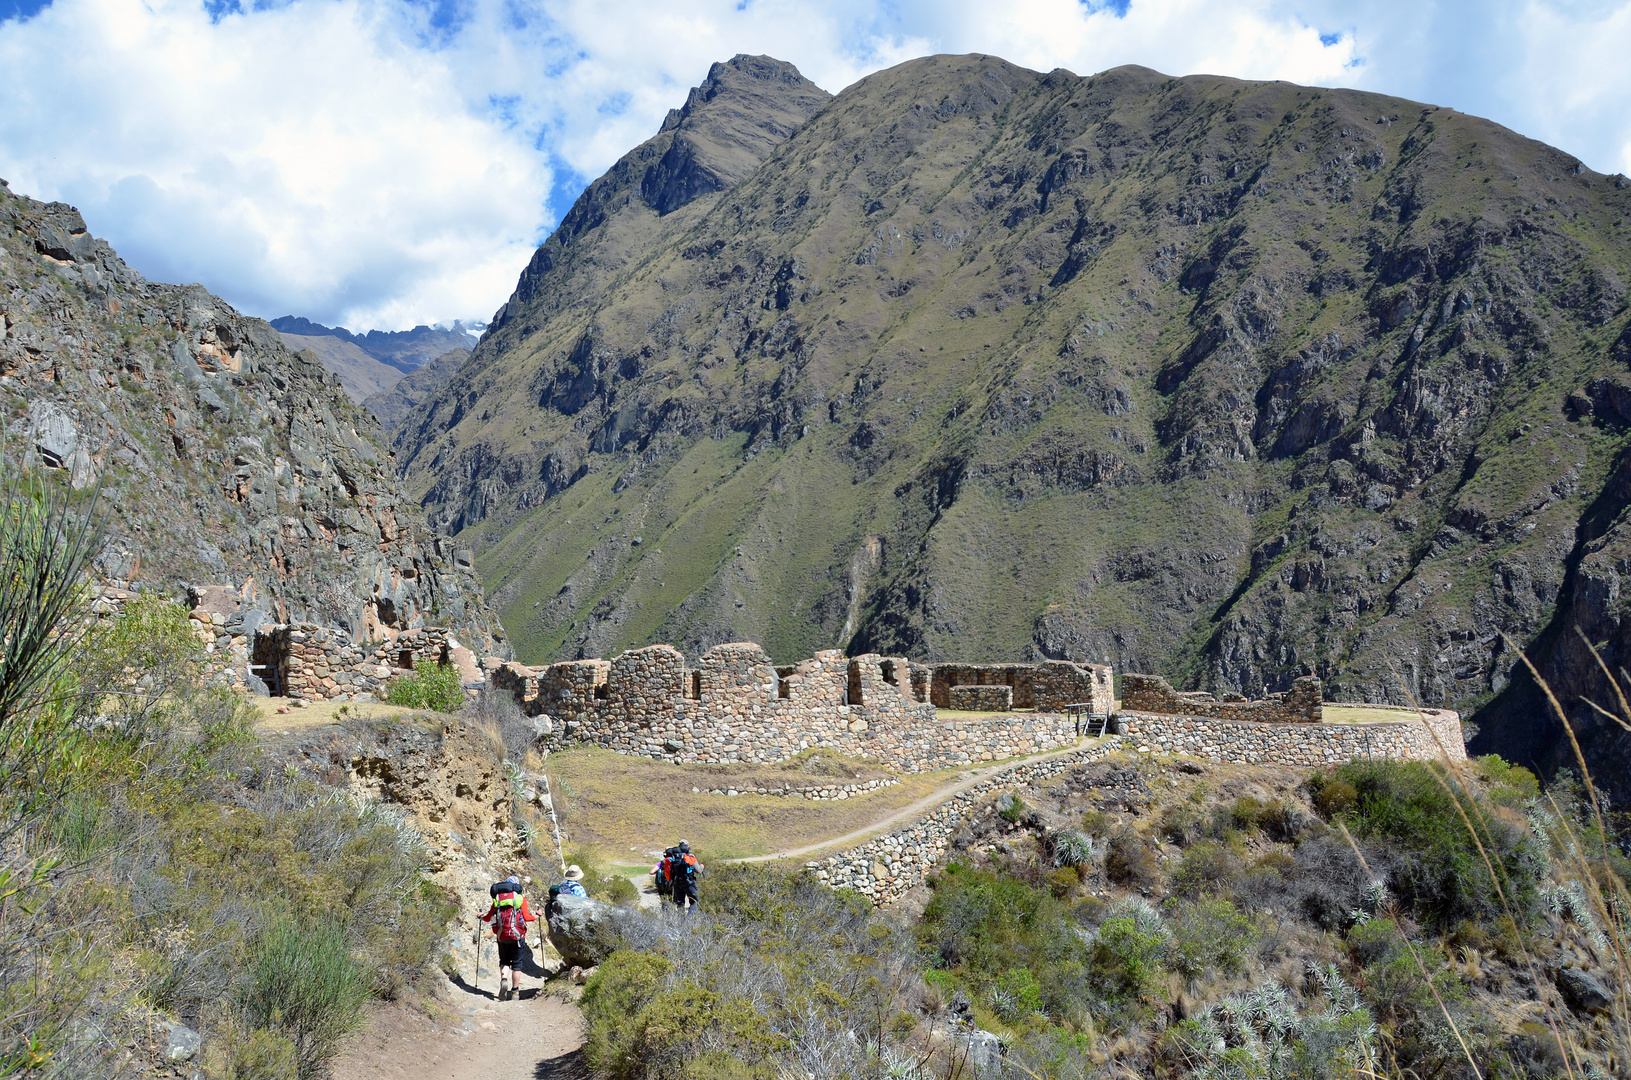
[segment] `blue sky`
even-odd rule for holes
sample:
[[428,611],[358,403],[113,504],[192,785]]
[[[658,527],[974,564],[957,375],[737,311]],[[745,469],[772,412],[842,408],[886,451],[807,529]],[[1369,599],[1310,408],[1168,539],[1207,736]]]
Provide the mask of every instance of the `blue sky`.
[[521,267],[587,181],[652,132],[714,61],[741,52],[774,54],[833,92],[874,70],[933,52],[987,52],[1042,71],[1061,66],[1083,74],[1130,62],[1175,74],[1210,73],[1376,90],[1483,115],[1575,154],[1599,172],[1631,171],[1631,0],[1492,2],[1286,0],[687,0],[129,0],[0,0],[0,173],[18,192],[73,202],[134,266],[156,280],[199,281],[253,315],[297,314],[359,330],[488,317],[507,296]]

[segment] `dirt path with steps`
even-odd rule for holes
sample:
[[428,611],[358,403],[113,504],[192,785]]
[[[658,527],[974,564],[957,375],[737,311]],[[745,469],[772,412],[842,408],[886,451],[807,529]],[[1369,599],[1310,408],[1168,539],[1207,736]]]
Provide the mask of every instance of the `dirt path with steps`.
[[1002,772],[1017,766],[1037,763],[1079,751],[1099,741],[1095,739],[1082,739],[1072,746],[1027,758],[1010,758],[992,765],[962,773],[956,782],[943,786],[930,794],[867,825],[835,838],[781,852],[729,861],[747,863],[759,863],[798,858],[837,847],[852,846],[913,818],[920,817],[963,792]]

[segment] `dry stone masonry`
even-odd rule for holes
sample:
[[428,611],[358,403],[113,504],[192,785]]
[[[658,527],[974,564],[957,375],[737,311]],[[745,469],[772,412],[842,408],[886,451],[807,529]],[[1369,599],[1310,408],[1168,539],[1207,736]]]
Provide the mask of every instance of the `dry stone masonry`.
[[1465,757],[1456,714],[1430,713],[1430,721],[1325,724],[1319,679],[1299,678],[1288,692],[1259,701],[1219,699],[1209,694],[1177,692],[1160,676],[1125,675],[1120,709],[1112,696],[1112,671],[1106,666],[1050,661],[1034,664],[921,664],[874,654],[850,657],[829,649],[797,664],[779,666],[755,643],[714,646],[692,668],[680,651],[664,644],[633,650],[613,658],[562,662],[538,668],[491,658],[484,663],[488,688],[513,695],[538,722],[541,738],[550,749],[584,743],[674,762],[774,762],[816,746],[878,761],[906,773],[965,766],[1069,748],[1084,734],[1078,713],[1099,717],[1153,752],[1189,754],[1221,760],[1313,765],[1359,757],[1438,758],[1437,738],[1452,757]]
[[1297,678],[1288,692],[1253,701],[1235,693],[1220,699],[1207,692],[1178,692],[1161,676],[1128,673],[1122,676],[1121,708],[1129,712],[1161,714],[1276,723],[1318,724],[1322,721],[1323,711],[1320,679],[1309,676]]
[[[939,668],[874,654],[852,657],[827,649],[798,664],[779,666],[755,643],[731,643],[711,648],[690,668],[683,654],[666,644],[637,649],[608,660],[569,661],[534,669],[514,662],[488,661],[487,680],[492,689],[513,694],[530,715],[548,717],[545,739],[552,748],[588,742],[622,752],[678,762],[771,762],[816,746],[880,760],[910,772],[966,765],[1065,747],[1079,738],[1074,721],[1059,712],[1068,704],[1089,703],[1103,715],[1111,709],[1109,668],[1058,661],[977,669],[959,665],[952,679],[945,678]],[[948,694],[953,686],[976,693],[984,711],[1011,714],[977,720],[941,719],[932,700],[941,686]],[[1036,712],[1011,712],[1017,685]]]
[[733,797],[750,794],[824,801],[838,801],[856,797],[877,790],[897,785],[901,781],[896,777],[885,777],[844,784],[785,785],[773,788],[759,787],[755,789],[716,788],[710,789],[709,794]]
[[944,858],[950,841],[977,808],[995,791],[1020,788],[1111,755],[1124,748],[1125,739],[1112,737],[1076,752],[1013,766],[961,792],[928,814],[894,831],[821,860],[807,862],[804,867],[830,887],[855,889],[883,907],[923,882],[929,871]]
[[1459,715],[1448,710],[1426,710],[1419,720],[1345,724],[1296,725],[1137,713],[1119,713],[1117,719],[1140,751],[1207,758],[1213,761],[1252,764],[1265,763],[1317,767],[1360,758],[1419,760],[1467,760]]

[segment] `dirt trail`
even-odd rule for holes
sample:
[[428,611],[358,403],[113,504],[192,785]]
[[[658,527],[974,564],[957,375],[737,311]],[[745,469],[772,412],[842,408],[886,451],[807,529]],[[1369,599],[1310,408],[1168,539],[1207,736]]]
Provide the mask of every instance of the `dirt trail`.
[[453,992],[462,1000],[442,1001],[436,1018],[404,1006],[385,1006],[374,1013],[366,1030],[354,1038],[333,1066],[332,1075],[353,1080],[494,1080],[497,1076],[522,1080],[585,1080],[588,1074],[582,1060],[583,1026],[576,1006],[555,994],[526,997],[519,1001],[496,1002],[490,993],[464,987]]
[[1078,751],[1098,740],[1083,739],[1068,747],[1024,759],[1009,758],[994,764],[959,774],[958,781],[942,787],[910,804],[855,830],[838,837],[780,852],[731,860],[735,862],[757,863],[796,858],[836,847],[854,844],[902,822],[921,815],[996,774],[1019,765],[1035,763]]

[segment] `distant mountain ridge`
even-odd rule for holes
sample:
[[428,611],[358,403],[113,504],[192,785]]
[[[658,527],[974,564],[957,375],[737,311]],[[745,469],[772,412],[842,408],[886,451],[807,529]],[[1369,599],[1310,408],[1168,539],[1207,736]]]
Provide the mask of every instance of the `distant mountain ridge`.
[[353,345],[374,358],[406,374],[454,348],[473,349],[485,327],[478,324],[469,327],[457,319],[451,328],[419,324],[411,330],[391,332],[376,330],[355,334],[343,327],[329,327],[298,316],[289,315],[270,320],[271,326],[282,333],[308,337],[333,337]]
[[[1572,627],[1605,645],[1610,671],[1631,659],[1631,383],[1631,184],[1485,120],[1385,95],[1119,68],[1091,76],[1029,71],[990,56],[932,56],[870,75],[831,99],[775,60],[742,56],[718,66],[658,133],[593,182],[533,258],[472,357],[394,431],[403,477],[434,520],[470,543],[523,660],[602,655],[661,640],[692,650],[749,639],[788,659],[833,646],[935,659],[1081,659],[1170,674],[1188,687],[1259,695],[1315,673],[1335,699],[1445,704],[1474,715],[1477,748],[1548,766],[1568,749],[1502,635],[1531,650],[1567,701],[1613,699]],[[1571,703],[1590,753],[1631,779],[1631,742]]]

